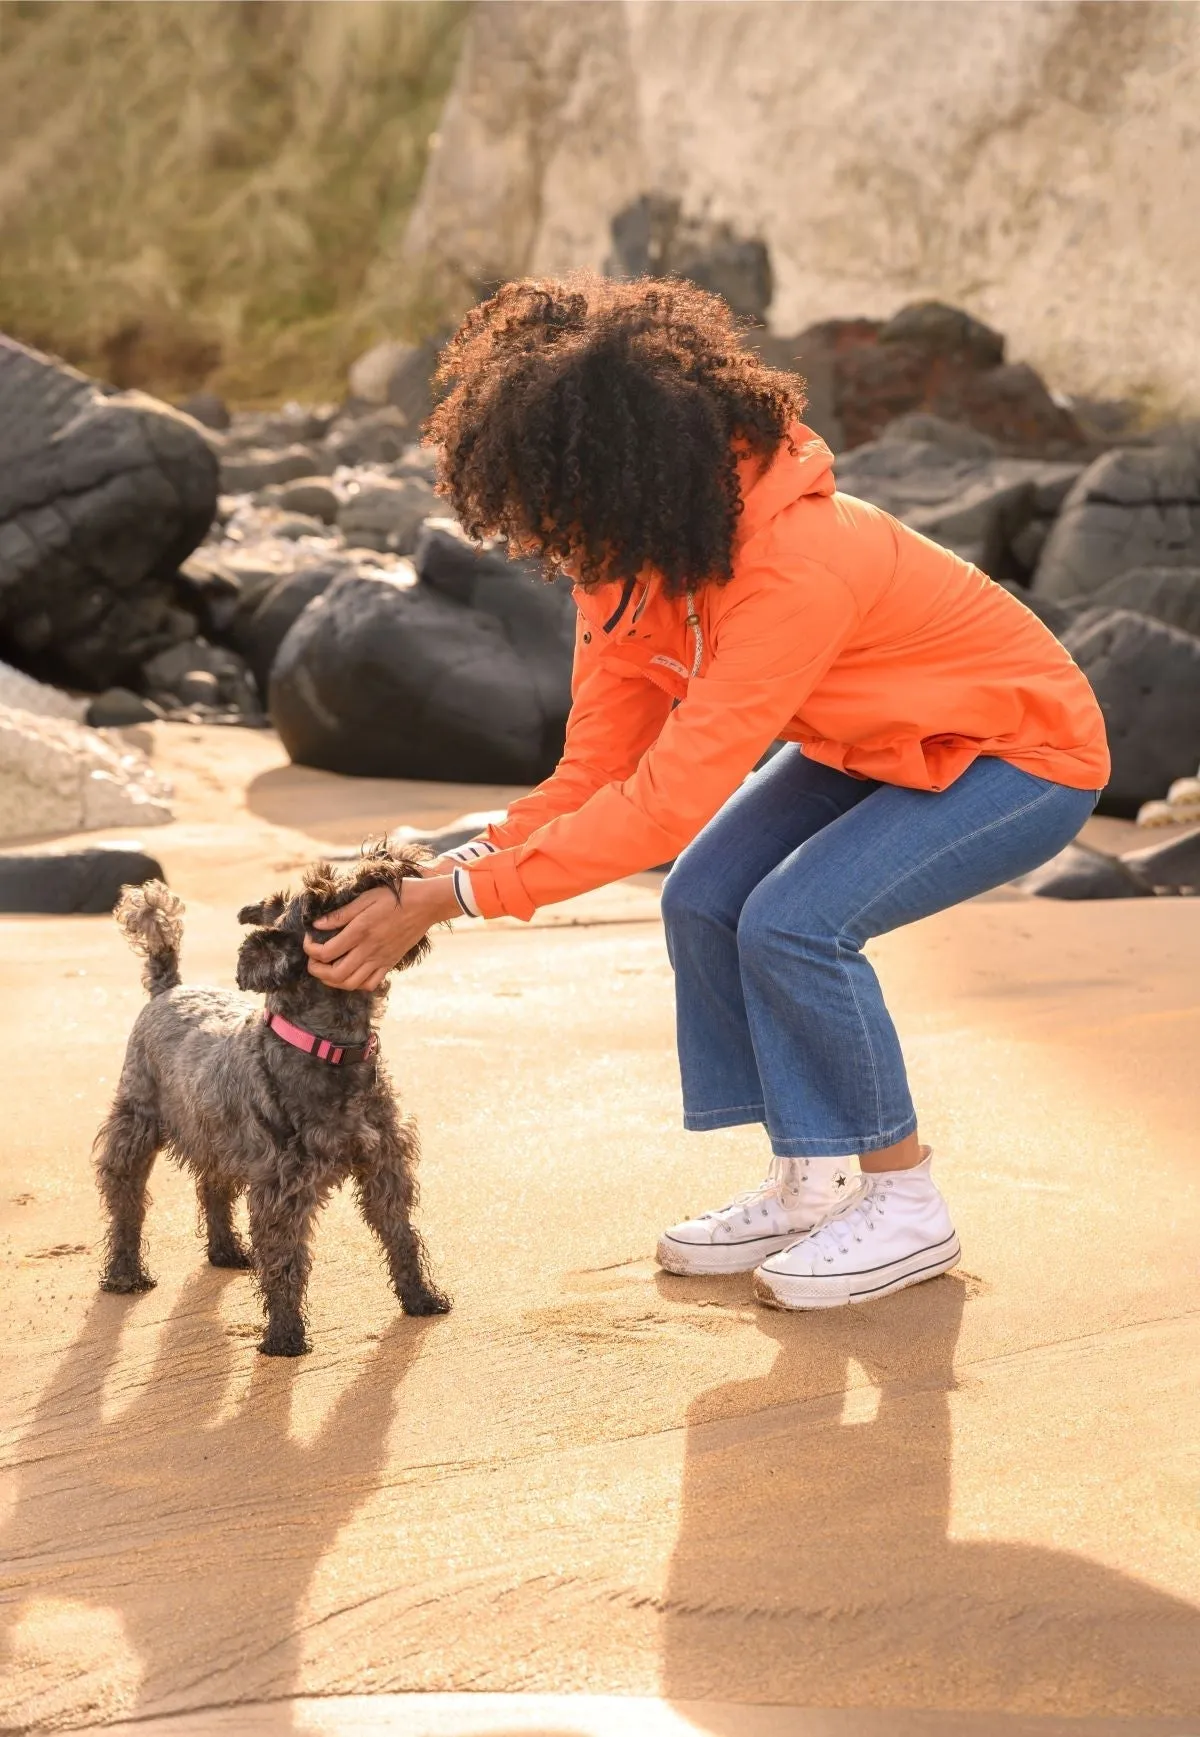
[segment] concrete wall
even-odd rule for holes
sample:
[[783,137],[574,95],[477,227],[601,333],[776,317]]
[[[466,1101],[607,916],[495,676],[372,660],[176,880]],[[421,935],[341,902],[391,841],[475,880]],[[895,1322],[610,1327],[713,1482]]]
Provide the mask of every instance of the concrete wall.
[[1200,6],[1185,0],[1077,4],[1072,0],[912,0],[793,0],[788,4],[600,0],[559,4],[478,4],[404,246],[466,280],[600,264],[612,213],[641,190],[662,189],[768,239],[777,277],[771,324],[782,332],[834,314],[886,315],[906,300],[932,295],[962,304],[1010,335],[1010,356],[1034,362],[1058,388],[1088,395],[1137,395],[1162,412],[1200,406]]

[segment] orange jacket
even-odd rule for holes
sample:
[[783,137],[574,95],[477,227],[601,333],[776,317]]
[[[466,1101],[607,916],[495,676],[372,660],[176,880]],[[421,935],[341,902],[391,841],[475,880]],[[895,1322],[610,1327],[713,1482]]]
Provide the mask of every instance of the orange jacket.
[[698,645],[684,598],[668,598],[653,579],[629,595],[619,583],[574,593],[578,610],[572,709],[558,769],[484,835],[494,852],[469,865],[470,890],[482,915],[530,917],[535,909],[663,863],[689,843],[736,789],[775,738],[801,743],[808,757],[851,774],[920,790],[943,791],[980,755],[995,755],[1039,776],[1077,788],[1100,789],[1110,774],[1103,718],[1088,682],[1062,646],[1030,611],[978,569],[865,502],[835,492],[832,455],[819,437],[797,426],[795,454],[784,445],[761,474],[743,462],[743,503],[731,583],[700,587],[695,599],[702,650],[698,675],[690,677]]

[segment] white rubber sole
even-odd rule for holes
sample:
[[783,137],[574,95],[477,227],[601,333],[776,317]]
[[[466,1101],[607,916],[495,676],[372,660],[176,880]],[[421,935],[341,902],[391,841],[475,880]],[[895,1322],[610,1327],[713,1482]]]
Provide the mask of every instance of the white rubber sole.
[[755,1272],[754,1293],[757,1300],[771,1307],[789,1310],[804,1310],[841,1307],[869,1301],[933,1278],[952,1269],[962,1257],[958,1236],[953,1231],[948,1239],[915,1252],[911,1255],[868,1271],[824,1277],[817,1275],[792,1275],[770,1272],[760,1266]]
[[658,1240],[656,1256],[659,1266],[670,1273],[686,1276],[717,1276],[755,1271],[765,1260],[787,1248],[807,1234],[805,1230],[797,1230],[784,1235],[756,1239],[750,1243],[726,1245],[694,1244],[674,1240],[665,1234]]

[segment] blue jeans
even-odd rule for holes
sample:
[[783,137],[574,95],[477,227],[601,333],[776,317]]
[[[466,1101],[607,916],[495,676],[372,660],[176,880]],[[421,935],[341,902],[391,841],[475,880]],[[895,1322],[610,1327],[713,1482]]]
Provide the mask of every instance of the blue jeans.
[[867,940],[965,900],[1035,868],[1072,840],[1097,803],[1098,792],[1072,789],[1027,773],[998,758],[979,758],[945,791],[935,794],[857,779],[806,759],[789,745],[749,779],[681,856],[665,882],[662,903],[669,954],[676,978],[677,1034],[686,1128],[701,1131],[761,1121],[777,1156],[845,1156],[891,1146],[916,1130],[916,1119],[897,1033],[863,948]]

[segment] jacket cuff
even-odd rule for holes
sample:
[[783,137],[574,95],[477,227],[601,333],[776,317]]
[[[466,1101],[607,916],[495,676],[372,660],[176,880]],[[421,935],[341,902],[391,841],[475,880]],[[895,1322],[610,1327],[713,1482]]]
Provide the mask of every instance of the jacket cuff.
[[460,867],[452,871],[452,886],[462,914],[469,917],[478,918],[481,914],[470,884],[470,878],[465,869]]
[[472,865],[471,869],[460,871],[470,883],[470,891],[481,915],[487,919],[507,915],[527,921],[532,917],[537,907],[526,891],[517,870],[514,850],[498,852]]

